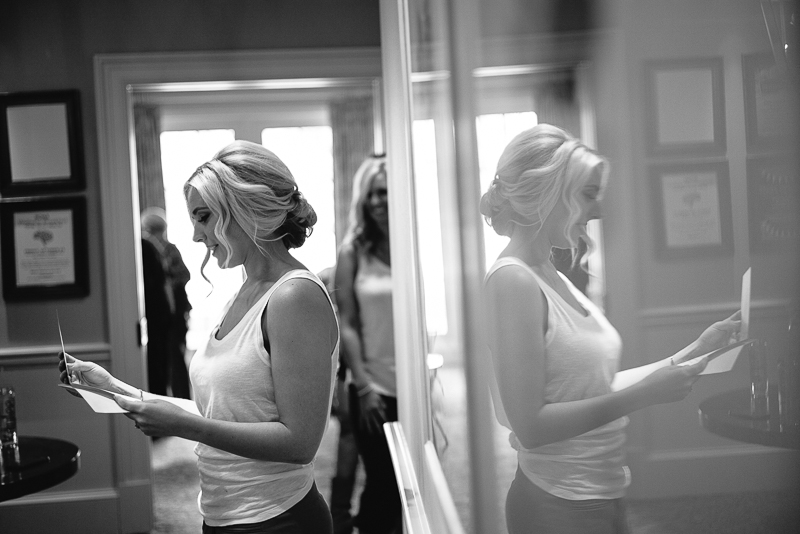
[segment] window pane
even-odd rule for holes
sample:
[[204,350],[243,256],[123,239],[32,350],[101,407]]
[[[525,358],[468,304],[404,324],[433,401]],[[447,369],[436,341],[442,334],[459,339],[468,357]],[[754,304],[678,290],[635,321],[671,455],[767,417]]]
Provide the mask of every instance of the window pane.
[[[478,150],[480,173],[481,192],[485,193],[494,178],[498,161],[504,149],[514,136],[538,123],[536,112],[513,113],[481,115],[476,120]],[[484,234],[487,269],[493,264],[502,250],[507,246],[509,238],[497,234],[486,222],[484,228]]]
[[313,233],[299,249],[291,249],[291,253],[311,271],[317,273],[335,264],[336,254],[332,139],[332,130],[328,125],[308,127],[269,128],[262,130],[262,144],[277,155],[289,168],[298,184],[299,189],[314,209],[317,216],[317,222],[313,228]]
[[[414,174],[416,181],[416,192],[418,236],[418,242],[423,281],[426,319],[428,335],[434,342],[437,336],[447,335],[447,323],[440,212],[438,180],[436,158],[436,143],[433,119],[413,121],[413,132]],[[435,343],[431,343],[428,348],[431,353],[436,351]]]
[[160,136],[168,231],[167,238],[177,246],[191,275],[191,279],[186,286],[187,295],[192,306],[186,344],[189,351],[195,350],[204,343],[210,332],[218,323],[221,311],[242,283],[243,277],[241,268],[221,269],[212,257],[204,269],[205,275],[212,283],[213,287],[204,280],[200,270],[207,251],[203,245],[192,241],[193,230],[183,194],[183,187],[186,181],[198,167],[213,157],[215,153],[234,140],[235,130],[226,130],[176,131],[163,132]]

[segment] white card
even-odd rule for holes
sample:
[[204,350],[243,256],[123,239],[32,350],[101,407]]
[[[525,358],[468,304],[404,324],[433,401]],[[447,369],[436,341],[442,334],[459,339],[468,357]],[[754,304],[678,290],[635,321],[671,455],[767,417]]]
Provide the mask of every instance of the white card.
[[741,327],[739,339],[748,339],[749,335],[750,313],[751,276],[751,268],[748,268],[745,272],[742,278],[741,303]]

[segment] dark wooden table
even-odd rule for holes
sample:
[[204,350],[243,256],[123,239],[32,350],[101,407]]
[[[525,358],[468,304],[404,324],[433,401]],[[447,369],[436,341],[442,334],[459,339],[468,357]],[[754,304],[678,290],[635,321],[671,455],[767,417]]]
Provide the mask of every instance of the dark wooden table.
[[13,499],[52,487],[72,477],[79,470],[80,456],[80,451],[77,446],[69,442],[57,439],[40,437],[28,437],[20,436],[19,441],[21,465],[15,468],[4,470],[0,477],[0,501]]
[[770,390],[769,401],[753,408],[749,389],[740,389],[719,394],[702,401],[699,407],[701,425],[714,434],[739,441],[775,447],[800,449],[800,436],[797,415],[780,414],[777,392]]

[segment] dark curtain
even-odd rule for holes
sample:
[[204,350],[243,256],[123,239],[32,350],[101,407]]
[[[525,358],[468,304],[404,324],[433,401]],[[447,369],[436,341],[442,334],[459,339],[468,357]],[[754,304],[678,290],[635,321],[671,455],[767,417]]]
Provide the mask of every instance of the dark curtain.
[[347,229],[349,209],[351,202],[353,176],[365,158],[373,152],[374,142],[374,130],[373,101],[372,97],[358,97],[333,101],[330,108],[333,143],[335,220],[335,230],[337,245],[341,243]]
[[134,108],[135,139],[138,179],[139,211],[149,207],[158,207],[165,209],[165,196],[163,182],[160,141],[160,129],[158,107],[141,103],[135,103]]

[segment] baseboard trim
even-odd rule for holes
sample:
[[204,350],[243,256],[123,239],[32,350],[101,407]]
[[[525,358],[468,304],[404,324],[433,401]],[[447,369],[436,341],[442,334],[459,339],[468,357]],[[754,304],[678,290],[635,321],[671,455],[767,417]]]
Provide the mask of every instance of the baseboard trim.
[[669,498],[739,492],[797,489],[800,482],[800,455],[792,450],[752,446],[740,447],[655,452],[629,455],[628,463],[632,473],[632,483],[627,495],[632,498]]
[[118,492],[113,489],[101,489],[99,490],[65,491],[57,492],[38,493],[25,496],[12,500],[0,503],[0,507],[9,507],[63,503],[75,503],[91,501],[102,501],[115,500],[119,498]]
[[152,484],[150,479],[130,482],[119,486],[118,490],[120,494],[119,509],[119,524],[121,533],[133,533],[150,532],[153,524],[153,507]]

